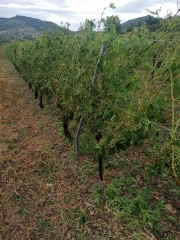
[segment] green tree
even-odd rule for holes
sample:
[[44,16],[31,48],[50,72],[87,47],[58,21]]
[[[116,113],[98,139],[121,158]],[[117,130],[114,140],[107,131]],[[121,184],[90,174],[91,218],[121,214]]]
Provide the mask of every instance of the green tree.
[[91,31],[90,32],[94,30],[96,28],[95,19],[92,20],[91,18],[91,20],[87,19],[86,19],[84,23],[80,25],[79,30],[80,31],[87,31],[85,32],[89,31],[87,32]]
[[92,20],[86,19],[85,23],[85,27],[88,28],[90,28],[92,30],[96,28],[96,24],[94,23],[95,21],[95,19]]
[[115,16],[108,16],[104,22],[104,31],[109,32],[116,30],[114,31],[119,34],[120,32],[121,34],[121,26],[119,17],[117,15]]

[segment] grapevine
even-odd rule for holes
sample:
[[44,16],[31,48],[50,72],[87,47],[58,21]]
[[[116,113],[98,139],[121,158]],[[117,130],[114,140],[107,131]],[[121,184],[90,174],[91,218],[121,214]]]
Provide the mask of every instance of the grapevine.
[[[36,42],[15,42],[5,46],[6,53],[13,63],[16,68],[35,93],[36,97],[39,96],[40,107],[44,107],[43,98],[47,98],[53,100],[63,114],[63,123],[65,136],[72,140],[75,138],[76,131],[70,133],[69,126],[69,122],[77,130],[80,119],[84,119],[83,136],[89,144],[89,154],[94,154],[97,159],[105,159],[116,152],[127,148],[132,144],[137,144],[143,139],[166,129],[174,142],[176,142],[176,148],[172,147],[173,151],[173,169],[176,178],[180,177],[175,171],[175,165],[179,169],[180,165],[175,157],[175,148],[179,152],[178,137],[180,136],[179,125],[179,102],[180,86],[179,73],[180,63],[179,59],[180,51],[179,31],[180,21],[178,17],[175,17],[164,24],[161,30],[152,35],[145,25],[134,29],[131,33],[117,34],[114,31],[110,32],[100,31],[96,32],[87,26],[82,27],[80,31],[73,35],[68,30],[62,33],[54,32],[50,32],[44,33]],[[169,123],[164,122],[169,109],[172,108],[173,103],[173,112],[172,129]],[[103,54],[99,54],[100,50],[104,44],[105,50]],[[176,129],[176,135],[171,133]]]

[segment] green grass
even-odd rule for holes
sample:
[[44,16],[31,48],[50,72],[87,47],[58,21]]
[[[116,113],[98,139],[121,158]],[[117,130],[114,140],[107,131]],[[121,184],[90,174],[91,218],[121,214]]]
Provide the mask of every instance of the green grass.
[[161,231],[159,224],[164,208],[164,204],[162,200],[156,203],[152,203],[151,198],[152,190],[145,187],[139,189],[138,183],[136,179],[132,177],[121,177],[121,178],[113,180],[111,184],[109,184],[106,189],[101,185],[98,184],[96,187],[96,202],[98,205],[106,203],[107,207],[110,209],[111,213],[117,217],[117,219],[123,223],[127,224],[128,228],[135,230],[141,231],[145,227],[155,232]]

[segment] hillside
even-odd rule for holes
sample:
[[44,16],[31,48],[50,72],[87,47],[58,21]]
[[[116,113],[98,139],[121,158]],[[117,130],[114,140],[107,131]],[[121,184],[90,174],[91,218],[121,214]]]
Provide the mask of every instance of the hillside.
[[0,17],[0,24],[7,20],[7,18],[4,18]]
[[16,17],[8,18],[0,18],[0,42],[8,42],[15,39],[18,40],[28,40],[26,39],[32,40],[37,38],[43,31],[50,30],[63,30],[63,29],[54,23],[50,22],[23,16],[14,16]]
[[156,25],[159,25],[160,21],[158,18],[155,18],[149,15],[141,17],[140,17],[126,21],[127,22],[122,23],[121,28],[122,26],[122,30],[123,32],[129,30],[131,30],[132,29],[134,25],[139,25],[143,23],[143,22],[147,24],[149,28],[152,28],[153,25],[154,29],[155,30],[156,30],[156,26],[159,27]]
[[[17,16],[10,18],[4,18],[0,17],[0,43],[3,42],[9,42],[13,40],[33,40],[37,38],[43,31],[52,30],[58,30],[63,31],[63,28],[52,22],[39,20],[34,18],[22,16],[17,15]],[[138,25],[144,22],[150,27],[148,28],[157,28],[160,20],[149,15],[147,16],[141,17],[129,20],[124,23],[122,23],[122,31],[124,32],[129,30],[131,31],[134,25]]]

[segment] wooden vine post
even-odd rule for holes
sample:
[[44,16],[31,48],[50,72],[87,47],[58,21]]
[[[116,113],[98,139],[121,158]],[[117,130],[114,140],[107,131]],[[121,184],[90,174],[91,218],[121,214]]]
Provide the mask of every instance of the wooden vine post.
[[[80,153],[80,137],[82,130],[82,126],[83,128],[84,121],[83,116],[80,120],[78,128],[76,135],[76,147],[77,159],[79,159]],[[101,47],[99,57],[97,61],[94,73],[92,79],[92,84],[94,84],[96,82],[98,74],[98,68],[100,63],[101,57],[104,54],[105,50],[105,45],[104,43]],[[99,169],[99,176],[102,181],[103,179],[103,163],[102,156],[100,153],[98,157]]]
[[77,159],[79,159],[80,153],[80,135],[82,131],[82,128],[84,123],[84,119],[82,118],[81,117],[78,128],[76,135],[76,147]]

